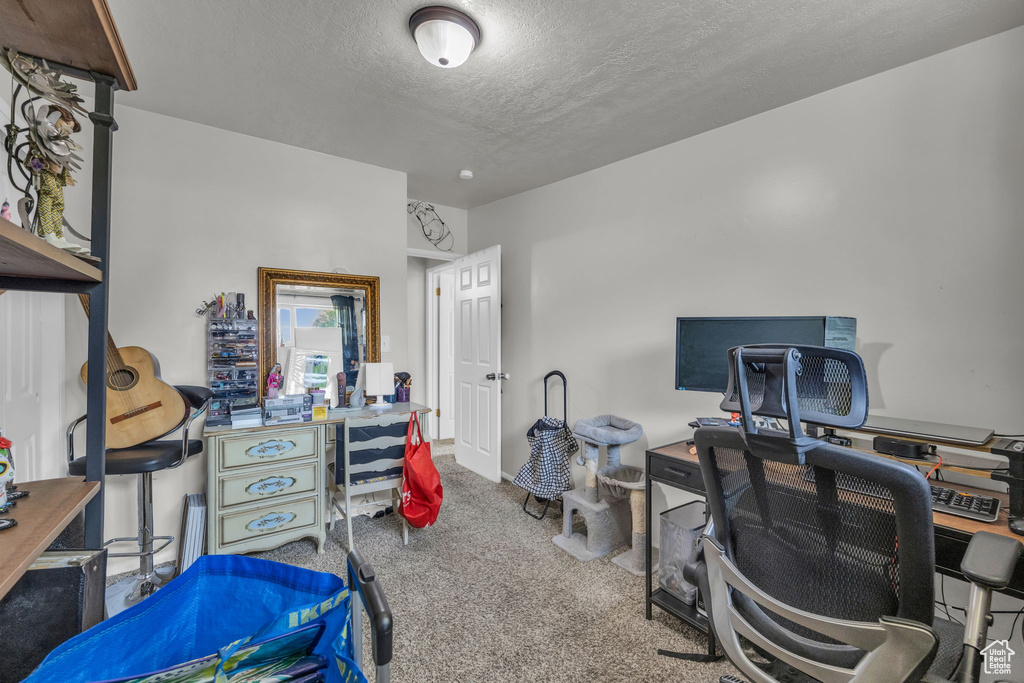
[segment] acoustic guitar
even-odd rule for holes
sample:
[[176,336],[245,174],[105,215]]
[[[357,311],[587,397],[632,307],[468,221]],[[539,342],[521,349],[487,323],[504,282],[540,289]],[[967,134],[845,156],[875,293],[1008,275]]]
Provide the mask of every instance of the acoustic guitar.
[[[159,362],[151,353],[140,347],[117,347],[108,332],[107,339],[106,448],[126,448],[150,441],[172,432],[184,423],[190,412],[189,405],[177,390],[160,379]],[[79,298],[88,317],[89,314],[89,297],[80,293]],[[85,362],[80,373],[83,382],[88,383],[88,362]]]

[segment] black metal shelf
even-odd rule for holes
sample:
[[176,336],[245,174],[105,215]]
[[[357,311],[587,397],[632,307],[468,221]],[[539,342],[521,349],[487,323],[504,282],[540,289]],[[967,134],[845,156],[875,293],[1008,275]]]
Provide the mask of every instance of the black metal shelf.
[[707,618],[698,611],[696,604],[690,605],[684,602],[663,588],[658,588],[652,592],[650,600],[653,604],[692,626],[705,634],[709,634],[709,624]]
[[100,550],[103,546],[107,355],[109,244],[111,214],[112,136],[118,125],[113,117],[114,93],[121,86],[134,91],[136,83],[105,0],[69,0],[58,4],[41,0],[0,0],[5,21],[0,24],[0,45],[36,59],[43,59],[66,75],[94,83],[94,110],[88,116],[93,125],[92,155],[91,252],[99,261],[94,265],[65,253],[9,223],[0,224],[0,289],[86,294],[89,302],[86,461],[86,481],[100,482],[99,491],[85,507],[85,548]]
[[[653,588],[652,555],[652,484],[656,483],[689,492],[701,494],[703,490],[696,485],[688,482],[689,478],[684,470],[665,468],[663,456],[651,450],[647,450],[645,457],[645,562],[646,569],[645,592],[646,619],[652,619],[652,605],[658,607],[707,635],[707,657],[717,657],[717,643],[715,635],[706,616],[698,611],[696,602],[700,600],[699,592],[695,604],[689,605],[671,593],[660,587]],[[673,461],[667,461],[674,466],[680,464]],[[674,446],[681,446],[683,442],[677,442]],[[674,473],[674,478],[668,477]]]

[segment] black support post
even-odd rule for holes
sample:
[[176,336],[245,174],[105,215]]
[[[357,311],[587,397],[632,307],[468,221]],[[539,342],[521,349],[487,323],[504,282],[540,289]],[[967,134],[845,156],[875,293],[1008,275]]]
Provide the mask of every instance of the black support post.
[[94,126],[91,237],[91,252],[102,260],[98,266],[104,275],[102,281],[89,291],[90,307],[88,346],[89,366],[87,380],[88,411],[86,449],[86,481],[100,481],[100,491],[85,508],[85,547],[89,549],[103,548],[105,445],[106,408],[108,292],[109,284],[109,240],[111,213],[112,134],[118,128],[113,118],[114,93],[117,88],[116,79],[93,72],[91,76],[95,84],[95,111],[89,115]]

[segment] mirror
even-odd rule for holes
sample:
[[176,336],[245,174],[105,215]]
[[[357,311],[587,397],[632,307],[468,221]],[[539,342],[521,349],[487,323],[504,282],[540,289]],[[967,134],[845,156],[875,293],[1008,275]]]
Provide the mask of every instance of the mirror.
[[338,373],[345,372],[344,397],[353,391],[359,366],[362,362],[379,362],[379,277],[276,269],[261,267],[258,271],[258,298],[260,329],[259,358],[261,397],[268,394],[267,378],[276,365],[280,365],[279,395],[305,393],[312,389],[323,389],[332,407],[340,407]]

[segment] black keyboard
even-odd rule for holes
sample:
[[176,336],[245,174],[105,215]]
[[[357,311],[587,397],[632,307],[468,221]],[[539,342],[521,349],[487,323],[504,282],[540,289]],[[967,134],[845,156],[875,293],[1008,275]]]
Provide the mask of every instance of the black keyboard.
[[[999,499],[988,496],[969,494],[941,486],[931,485],[932,507],[934,511],[977,520],[988,523],[997,521],[1001,503]],[[884,499],[891,499],[888,489],[855,477],[837,473],[837,488]],[[802,478],[809,482],[815,482],[814,468],[808,465]]]
[[998,518],[1000,503],[998,499],[988,496],[968,494],[944,487],[931,485],[933,511],[941,512],[973,519],[985,522],[995,522]]

